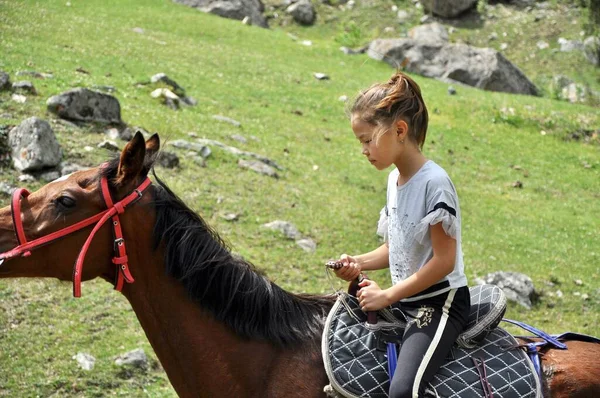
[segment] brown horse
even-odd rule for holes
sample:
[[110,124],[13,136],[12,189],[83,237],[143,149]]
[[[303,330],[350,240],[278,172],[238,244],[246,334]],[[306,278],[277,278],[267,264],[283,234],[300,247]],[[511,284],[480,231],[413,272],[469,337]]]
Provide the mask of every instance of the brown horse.
[[[321,357],[320,338],[324,319],[333,303],[333,297],[294,294],[284,291],[256,270],[253,265],[232,255],[217,234],[157,178],[154,184],[144,185],[159,148],[159,140],[156,134],[145,143],[139,132],[117,159],[93,169],[77,172],[64,179],[53,182],[30,195],[23,190],[14,196],[12,206],[0,209],[0,278],[51,277],[73,282],[78,297],[80,281],[100,277],[116,285],[130,302],[147,336],[177,393],[184,397],[323,397],[323,386],[328,384]],[[548,351],[543,357],[548,386],[552,397],[591,397],[600,395],[600,345],[572,341],[566,351]]]

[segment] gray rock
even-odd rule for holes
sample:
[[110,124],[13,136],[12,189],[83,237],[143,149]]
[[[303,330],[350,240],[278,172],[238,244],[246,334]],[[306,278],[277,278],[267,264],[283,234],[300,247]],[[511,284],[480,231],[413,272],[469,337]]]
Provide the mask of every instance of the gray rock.
[[136,368],[144,369],[148,369],[149,365],[148,359],[143,349],[138,349],[131,351],[117,357],[114,363],[119,366],[130,366]]
[[589,36],[591,37],[587,37],[583,43],[583,50],[586,57],[592,64],[596,66],[600,66],[600,37]]
[[208,158],[212,152],[209,146],[202,144],[192,143],[185,140],[176,140],[170,142],[170,146],[171,145],[177,148],[191,150],[196,152],[204,159]]
[[23,95],[14,93],[11,95],[11,99],[16,102],[19,103],[25,103],[27,99],[27,97]]
[[173,168],[178,167],[180,163],[180,159],[179,158],[175,153],[163,151],[160,151],[157,159],[157,163],[161,166],[165,168]]
[[259,0],[172,0],[175,2],[195,8],[203,12],[210,13],[223,17],[242,21],[245,17],[249,17],[253,24],[264,28],[268,28],[267,20],[262,13],[264,10],[264,4]]
[[471,9],[477,4],[477,0],[419,0],[426,12],[431,12],[435,15],[445,18],[454,18]]
[[219,115],[213,115],[212,118],[219,121],[223,122],[228,123],[236,127],[241,127],[241,123],[231,118],[225,116]]
[[169,89],[165,88],[159,88],[155,90],[150,94],[153,98],[158,98],[162,100],[162,103],[166,105],[172,109],[177,110],[179,109],[182,102],[181,98],[176,94]]
[[133,127],[127,127],[124,129],[118,129],[118,138],[121,140],[126,141],[130,141],[133,137],[135,133],[139,131],[143,134],[146,139],[150,137],[150,134],[144,129],[140,127],[135,126]]
[[230,136],[230,138],[242,144],[246,144],[247,143],[247,139],[241,135],[237,134],[234,134]]
[[274,178],[278,178],[279,176],[274,168],[260,161],[250,160],[238,159],[238,165],[242,168],[249,169],[254,171],[260,174],[266,175]]
[[572,103],[585,102],[587,97],[591,94],[586,86],[580,85],[575,83],[571,83],[564,87],[563,87],[559,95],[560,99],[566,100]]
[[549,43],[546,42],[542,40],[541,40],[536,43],[538,49],[542,50],[547,48],[549,47]]
[[314,8],[312,4],[309,0],[299,0],[289,6],[285,11],[290,14],[297,23],[304,25],[312,25],[316,18],[316,13]]
[[429,44],[434,45],[438,44],[443,45],[448,43],[449,39],[448,32],[444,26],[439,23],[436,22],[428,24],[420,25],[413,28],[409,31],[408,36],[412,39],[424,44]]
[[117,91],[116,87],[112,86],[102,85],[95,85],[91,87],[96,90],[111,94]]
[[0,194],[7,197],[10,197],[16,188],[7,183],[3,181],[0,181]]
[[292,240],[301,239],[301,235],[295,225],[287,221],[280,220],[276,220],[269,223],[263,225],[263,227],[273,230],[279,231],[283,233],[287,238]]
[[151,83],[156,83],[161,82],[171,87],[173,92],[180,97],[185,97],[185,89],[176,82],[170,78],[164,73],[158,73],[151,77]]
[[201,144],[208,146],[210,145],[219,147],[228,152],[233,154],[237,156],[253,158],[269,166],[279,170],[284,170],[277,163],[266,157],[255,153],[241,150],[235,147],[229,146],[215,140],[205,139],[196,139]]
[[33,84],[29,81],[19,81],[13,83],[12,86],[13,91],[16,92],[23,93],[27,93],[33,95],[37,95],[37,92]]
[[20,182],[24,182],[26,183],[35,182],[36,180],[35,176],[34,176],[30,174],[22,174],[18,176],[19,183]]
[[316,251],[317,245],[312,239],[308,238],[304,238],[296,241],[296,244],[301,247],[304,251],[311,253],[313,253]]
[[577,40],[568,40],[561,37],[557,40],[560,45],[560,51],[563,52],[570,52],[578,50],[583,50],[583,44],[581,41]]
[[465,44],[437,44],[424,43],[408,38],[400,39],[377,39],[370,43],[368,53],[371,58],[384,61],[396,68],[404,63],[407,71],[428,77],[436,78],[448,82],[458,82],[485,90],[532,95],[538,95],[538,91],[534,84],[514,65],[507,60],[501,53],[489,48],[478,48],[469,46]]
[[46,78],[50,79],[54,77],[52,73],[48,73],[33,71],[18,71],[15,76],[30,76],[36,78],[42,79],[46,79]]
[[48,122],[35,117],[31,117],[9,131],[9,143],[13,160],[14,167],[21,171],[29,171],[40,170],[44,168],[57,166],[60,162],[62,157],[62,149],[57,141],[53,131]]
[[70,163],[62,162],[61,163],[58,167],[60,171],[61,176],[65,176],[73,173],[77,171],[85,170],[88,168],[74,163]]
[[6,91],[10,90],[12,86],[10,80],[10,75],[4,71],[0,71],[0,91]]
[[329,80],[330,78],[327,74],[316,72],[315,74],[314,72],[314,77],[318,80]]
[[226,221],[233,222],[233,221],[237,221],[239,218],[239,214],[235,213],[227,213],[223,214],[220,214],[220,217]]
[[63,118],[69,120],[87,122],[110,123],[122,124],[120,109],[120,105],[117,99],[110,95],[82,88],[76,88],[52,97],[47,100],[47,110]]
[[399,23],[402,24],[403,24],[409,21],[410,17],[410,13],[407,11],[403,9],[397,11],[397,18]]
[[72,358],[77,361],[78,365],[84,370],[85,370],[89,371],[93,369],[95,364],[96,359],[91,355],[86,353],[85,353],[80,352],[75,355]]
[[456,95],[457,91],[456,90],[453,86],[449,86],[447,90],[449,95]]
[[340,47],[340,49],[343,53],[348,55],[363,54],[368,50],[368,45],[357,49],[352,49],[344,46]]
[[38,174],[36,178],[47,182],[51,182],[61,177],[61,175],[60,171],[54,170],[49,170],[51,171],[46,171]]
[[476,280],[476,284],[494,284],[501,288],[505,294],[508,300],[515,302],[529,309],[531,308],[532,303],[536,301],[539,295],[535,290],[533,283],[530,277],[524,274],[516,272],[508,272],[500,271],[498,272],[491,273],[480,279]]
[[120,150],[116,142],[108,140],[104,140],[97,145],[98,148],[105,149],[115,152]]

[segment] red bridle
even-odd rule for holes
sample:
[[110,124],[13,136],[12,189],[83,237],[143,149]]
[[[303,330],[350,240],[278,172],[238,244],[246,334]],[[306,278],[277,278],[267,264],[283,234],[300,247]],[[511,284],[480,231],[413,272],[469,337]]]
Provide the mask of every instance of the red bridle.
[[125,210],[125,208],[141,198],[145,189],[152,183],[148,177],[130,194],[118,202],[113,204],[106,177],[101,177],[102,194],[108,209],[100,213],[79,222],[75,224],[29,242],[26,238],[21,217],[21,199],[29,196],[29,192],[21,187],[13,192],[11,204],[11,209],[15,234],[17,238],[18,246],[6,252],[0,254],[0,267],[5,260],[20,256],[26,257],[30,255],[32,250],[91,225],[96,224],[87,239],[80,251],[73,270],[73,297],[81,297],[81,280],[83,263],[88,249],[96,233],[108,219],[112,218],[114,235],[115,255],[111,261],[117,266],[117,274],[114,288],[120,292],[125,282],[133,284],[134,280],[129,270],[127,255],[119,217]]

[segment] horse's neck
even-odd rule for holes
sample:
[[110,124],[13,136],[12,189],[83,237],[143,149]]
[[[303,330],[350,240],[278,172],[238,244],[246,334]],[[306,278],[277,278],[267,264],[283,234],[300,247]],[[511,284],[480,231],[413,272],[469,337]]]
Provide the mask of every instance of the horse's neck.
[[[268,345],[243,341],[222,324],[216,321],[196,304],[190,301],[184,288],[172,278],[165,276],[162,265],[145,263],[143,275],[136,276],[136,282],[124,289],[124,294],[130,302],[151,344],[177,393],[182,397],[215,396],[244,396],[255,388],[252,384],[257,383],[255,370],[267,368],[271,359],[275,356],[274,349]],[[239,366],[240,360],[244,363],[243,367]]]
[[[135,282],[124,286],[123,293],[131,304],[153,348],[178,395],[182,397],[277,397],[281,396],[309,398],[323,396],[322,390],[327,381],[318,344],[311,343],[290,349],[279,349],[270,343],[253,341],[241,338],[197,304],[191,301],[185,288],[173,278],[165,275],[164,252],[160,246],[156,251],[151,248],[153,218],[143,214],[140,218],[129,224],[138,226],[135,231],[128,231],[126,236],[136,236],[135,245],[128,253]],[[146,228],[138,227],[147,224]]]

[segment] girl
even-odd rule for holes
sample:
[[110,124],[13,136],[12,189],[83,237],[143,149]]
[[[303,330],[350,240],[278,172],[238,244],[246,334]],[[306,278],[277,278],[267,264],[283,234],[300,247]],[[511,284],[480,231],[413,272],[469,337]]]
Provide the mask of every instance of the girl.
[[350,109],[351,127],[362,146],[362,153],[376,169],[383,170],[394,164],[388,178],[386,206],[381,211],[378,231],[384,238],[385,244],[370,252],[352,256],[343,254],[340,259],[344,266],[335,272],[337,276],[348,281],[355,279],[362,271],[390,268],[393,285],[384,291],[374,281],[364,280],[357,295],[363,311],[376,311],[398,301],[410,322],[406,328],[389,394],[391,398],[423,396],[426,387],[444,361],[456,339],[466,324],[470,307],[470,297],[464,272],[461,245],[460,209],[455,188],[444,169],[424,156],[421,151],[428,126],[428,113],[418,85],[405,74],[398,72],[387,83],[376,84],[361,92]]

